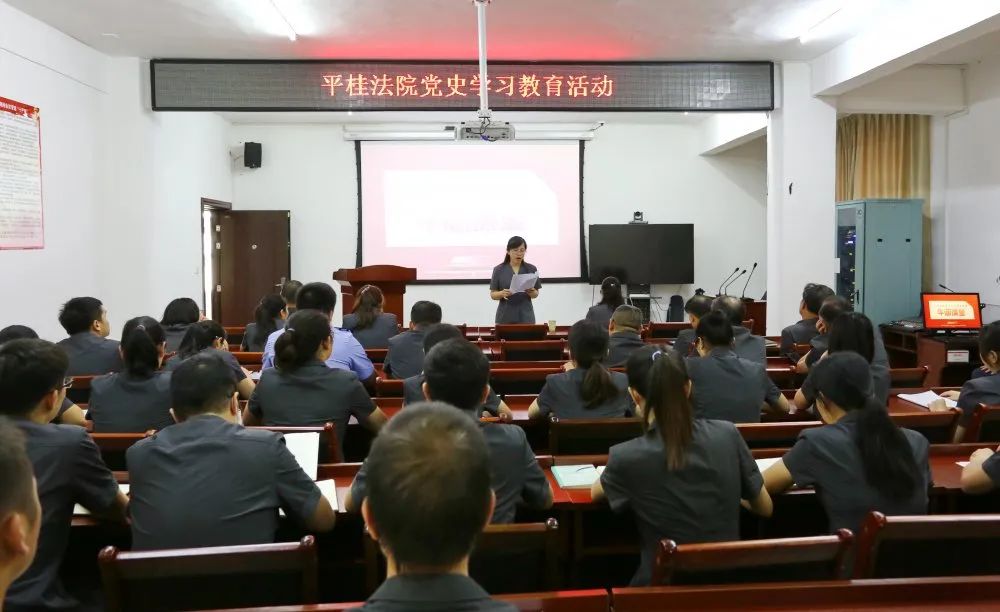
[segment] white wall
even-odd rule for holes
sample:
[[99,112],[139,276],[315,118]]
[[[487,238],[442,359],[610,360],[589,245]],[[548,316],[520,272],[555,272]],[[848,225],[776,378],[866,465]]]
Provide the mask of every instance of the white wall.
[[968,68],[966,75],[969,105],[968,113],[951,118],[947,125],[947,158],[946,163],[947,187],[945,193],[945,238],[947,247],[944,284],[958,291],[979,291],[983,301],[991,304],[984,312],[984,321],[1000,320],[1000,210],[1000,82],[1000,56],[995,56]]
[[[595,139],[586,145],[584,193],[585,223],[628,223],[634,210],[643,210],[650,223],[695,223],[695,284],[654,288],[666,307],[669,296],[677,292],[688,297],[698,285],[713,293],[722,279],[737,264],[748,267],[755,261],[761,262],[747,293],[759,298],[765,287],[765,151],[760,140],[711,158],[701,157],[702,137],[698,124],[633,124],[624,116],[600,129]],[[353,142],[344,142],[340,124],[233,125],[230,144],[252,141],[263,143],[263,167],[255,170],[238,169],[234,174],[232,195],[235,209],[287,209],[291,211],[292,276],[303,281],[330,280],[333,269],[355,266],[357,219],[357,184]],[[442,304],[446,320],[476,324],[491,324],[496,309],[484,286],[411,286],[406,293],[406,308],[419,299],[430,299]],[[584,315],[593,295],[588,284],[547,284],[535,304],[537,319],[571,323]],[[503,246],[498,245],[498,260]]]

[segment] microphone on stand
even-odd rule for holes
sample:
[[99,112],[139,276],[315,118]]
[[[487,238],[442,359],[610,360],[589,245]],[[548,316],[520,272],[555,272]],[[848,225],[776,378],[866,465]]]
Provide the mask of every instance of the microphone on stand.
[[740,278],[747,273],[747,269],[743,269],[739,274],[725,285],[724,291],[725,291],[724,295],[728,295],[728,287],[735,282]]
[[720,285],[717,295],[722,295],[723,287],[729,280],[733,278],[733,276],[739,272],[739,267],[737,266],[731,274],[725,278]]
[[741,297],[741,299],[745,299],[745,294],[749,283],[758,265],[758,262],[754,262],[752,269],[748,277],[743,290]]
[[947,291],[951,293],[958,293],[955,291],[947,287],[942,284],[938,284],[938,287]]

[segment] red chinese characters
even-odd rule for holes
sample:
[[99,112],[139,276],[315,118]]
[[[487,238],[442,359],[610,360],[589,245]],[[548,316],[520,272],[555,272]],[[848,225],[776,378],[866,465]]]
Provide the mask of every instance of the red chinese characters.
[[[450,74],[401,72],[376,74],[350,73],[321,75],[321,87],[326,95],[337,98],[359,100],[388,97],[417,99],[422,98],[466,98],[479,95],[480,79],[478,74]],[[586,99],[609,98],[615,96],[615,79],[608,75],[519,73],[515,74],[502,74],[487,80],[487,88],[489,92],[505,98],[526,100],[533,99],[558,98]]]

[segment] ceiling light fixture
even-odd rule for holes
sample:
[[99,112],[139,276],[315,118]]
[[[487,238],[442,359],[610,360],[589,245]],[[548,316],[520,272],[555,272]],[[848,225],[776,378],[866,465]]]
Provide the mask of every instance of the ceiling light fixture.
[[802,34],[799,37],[800,44],[805,44],[819,37],[822,26],[830,22],[836,16],[842,12],[843,6],[835,10],[809,28]]
[[275,0],[267,0],[276,14],[280,23],[284,26],[282,29],[286,30],[288,39],[293,42],[297,40],[297,34],[286,16],[279,7]]

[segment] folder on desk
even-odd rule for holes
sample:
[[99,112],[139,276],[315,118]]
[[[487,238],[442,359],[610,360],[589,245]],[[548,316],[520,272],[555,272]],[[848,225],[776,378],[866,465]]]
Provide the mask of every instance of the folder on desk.
[[552,473],[560,487],[564,489],[583,488],[590,488],[603,471],[603,465],[600,471],[593,465],[585,464],[579,465],[561,465],[552,467]]

